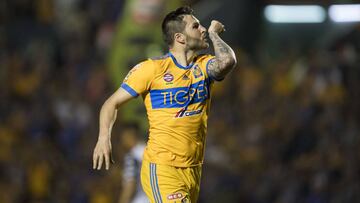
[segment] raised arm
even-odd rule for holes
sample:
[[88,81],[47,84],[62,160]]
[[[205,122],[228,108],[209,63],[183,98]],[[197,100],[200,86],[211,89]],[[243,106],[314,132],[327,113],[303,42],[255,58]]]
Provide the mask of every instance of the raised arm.
[[219,34],[224,31],[224,25],[222,25],[219,21],[213,20],[208,30],[209,36],[213,44],[214,49],[215,53],[215,59],[211,61],[209,65],[208,66],[208,71],[210,75],[214,78],[219,80],[223,79],[226,75],[228,73],[236,66],[236,57],[234,52],[231,47],[224,42],[220,37]]
[[120,106],[132,98],[134,97],[122,88],[119,88],[115,93],[106,100],[102,107],[100,111],[99,128],[99,134],[97,143],[94,149],[93,156],[93,169],[100,170],[104,161],[105,161],[105,167],[107,170],[109,169],[110,161],[113,162],[112,156],[111,141],[111,133],[113,125],[116,119],[117,111]]

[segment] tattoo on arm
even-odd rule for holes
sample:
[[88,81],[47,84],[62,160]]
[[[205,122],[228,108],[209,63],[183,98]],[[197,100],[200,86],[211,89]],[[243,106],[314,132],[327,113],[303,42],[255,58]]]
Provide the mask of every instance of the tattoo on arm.
[[208,70],[211,75],[212,76],[216,79],[223,79],[228,72],[236,65],[236,59],[234,51],[232,50],[230,46],[225,43],[219,36],[218,34],[210,34],[209,36],[213,43],[216,59],[210,62],[208,66]]
[[219,55],[220,54],[228,53],[229,51],[228,45],[218,37],[219,38],[215,39],[215,45],[217,45],[213,47],[218,47],[219,51]]
[[219,64],[217,59],[211,59],[211,61],[209,63],[207,69],[208,67],[208,74],[209,74],[214,78],[217,80],[220,80],[224,78],[222,77],[221,76],[221,69],[219,68]]

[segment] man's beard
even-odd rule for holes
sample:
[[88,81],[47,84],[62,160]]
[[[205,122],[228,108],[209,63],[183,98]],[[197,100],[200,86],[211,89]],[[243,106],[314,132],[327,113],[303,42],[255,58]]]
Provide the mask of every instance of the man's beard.
[[209,43],[202,39],[195,39],[188,36],[187,37],[187,48],[190,50],[198,51],[199,50],[207,49],[209,47]]

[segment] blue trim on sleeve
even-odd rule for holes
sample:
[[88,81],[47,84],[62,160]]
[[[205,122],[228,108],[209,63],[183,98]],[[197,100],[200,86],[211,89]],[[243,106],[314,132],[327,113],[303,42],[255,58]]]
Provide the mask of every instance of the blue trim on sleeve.
[[129,86],[126,84],[124,83],[120,86],[125,90],[131,95],[134,97],[137,97],[139,94],[133,89]]
[[208,70],[208,65],[209,65],[211,61],[215,60],[215,58],[213,58],[209,60],[206,65],[206,70],[207,74],[211,80],[212,81],[220,81],[224,80],[224,78],[218,79],[211,75]]
[[194,63],[193,62],[191,63],[187,66],[183,66],[177,62],[176,58],[175,58],[171,52],[168,53],[168,54],[172,59],[176,66],[182,69],[190,69],[193,65]]

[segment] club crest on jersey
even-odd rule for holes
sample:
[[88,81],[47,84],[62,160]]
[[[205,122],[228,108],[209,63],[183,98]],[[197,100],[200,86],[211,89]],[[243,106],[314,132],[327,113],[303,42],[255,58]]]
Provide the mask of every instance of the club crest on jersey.
[[195,78],[199,78],[199,77],[203,76],[203,74],[199,66],[197,65],[194,66],[192,71]]
[[176,194],[171,194],[167,196],[167,199],[170,200],[178,199],[183,197],[184,196],[180,193],[174,193]]
[[168,83],[173,81],[174,77],[171,73],[166,73],[163,78],[165,82],[169,82]]

